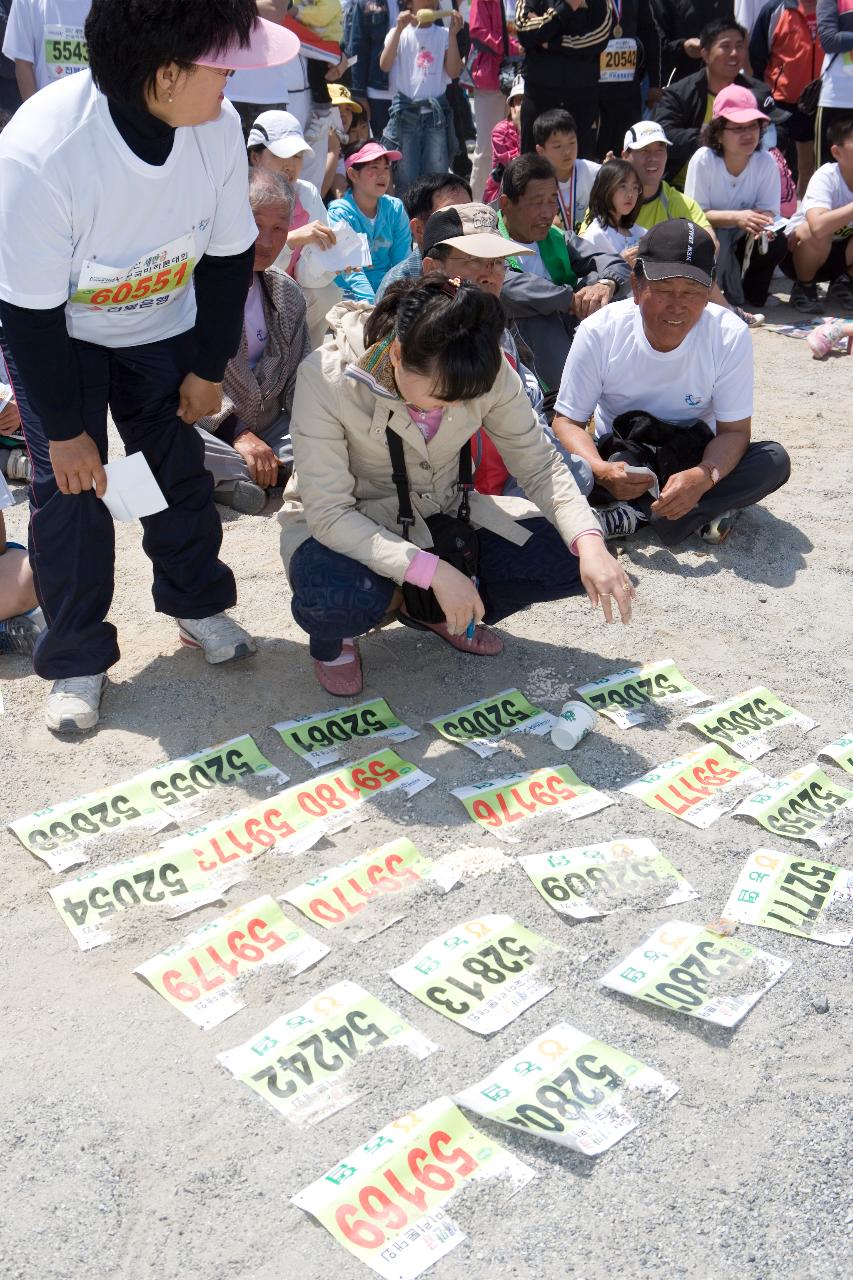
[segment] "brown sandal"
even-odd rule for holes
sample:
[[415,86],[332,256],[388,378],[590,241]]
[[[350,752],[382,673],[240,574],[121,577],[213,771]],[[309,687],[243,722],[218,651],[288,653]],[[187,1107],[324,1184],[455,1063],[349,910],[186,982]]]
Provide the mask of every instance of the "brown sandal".
[[468,638],[466,634],[454,635],[449,632],[445,623],[433,624],[414,619],[401,608],[398,615],[399,621],[404,625],[413,629],[430,632],[434,634],[458,651],[478,656],[496,656],[503,651],[503,640],[486,626],[478,625],[472,638]]

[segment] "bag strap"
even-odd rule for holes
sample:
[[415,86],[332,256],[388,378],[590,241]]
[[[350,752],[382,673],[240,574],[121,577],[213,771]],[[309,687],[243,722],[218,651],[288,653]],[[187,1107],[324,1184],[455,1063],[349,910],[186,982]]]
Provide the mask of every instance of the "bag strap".
[[[402,439],[387,425],[385,433],[392,465],[392,480],[397,490],[398,498],[398,513],[397,522],[402,526],[404,540],[410,540],[410,531],[415,522]],[[470,505],[469,496],[474,487],[473,478],[473,463],[469,439],[460,447],[459,458],[458,487],[462,496],[457,514],[459,519],[470,522]]]

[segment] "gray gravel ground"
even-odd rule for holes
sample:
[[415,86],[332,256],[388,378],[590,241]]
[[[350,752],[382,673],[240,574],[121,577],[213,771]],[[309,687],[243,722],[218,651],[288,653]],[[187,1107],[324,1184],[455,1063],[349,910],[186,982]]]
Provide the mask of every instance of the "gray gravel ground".
[[[657,924],[673,916],[702,923],[718,917],[747,851],[768,844],[807,856],[812,847],[770,838],[758,826],[725,816],[703,833],[624,795],[618,805],[578,822],[528,825],[504,870],[469,879],[447,895],[426,891],[410,897],[404,920],[365,940],[361,929],[325,934],[331,954],[296,979],[271,969],[244,984],[245,1010],[203,1033],[133,976],[134,966],[222,911],[212,906],[177,922],[153,911],[129,913],[109,946],[81,954],[45,892],[57,879],[5,832],[0,837],[5,870],[0,891],[1,1115],[2,1127],[0,1273],[9,1280],[142,1280],[260,1280],[369,1274],[288,1199],[391,1120],[442,1093],[472,1083],[551,1024],[563,1019],[636,1055],[681,1085],[673,1101],[639,1100],[640,1126],[596,1160],[475,1119],[540,1175],[511,1200],[502,1182],[469,1188],[448,1208],[468,1238],[429,1273],[450,1280],[520,1277],[647,1280],[833,1280],[851,1275],[851,952],[746,926],[738,935],[792,961],[791,969],[732,1032],[637,1003],[599,987],[595,979]],[[813,734],[787,740],[759,765],[774,777],[812,759],[821,745],[852,729],[850,568],[851,360],[812,364],[804,344],[759,332],[757,438],[778,437],[793,454],[790,486],[744,517],[728,545],[716,550],[694,541],[676,555],[640,536],[625,551],[639,589],[634,623],[608,630],[579,602],[542,606],[509,622],[503,656],[480,663],[395,626],[363,643],[368,695],[384,695],[403,720],[417,728],[438,713],[511,685],[556,711],[575,685],[636,662],[670,656],[697,685],[720,699],[760,682],[820,722]],[[147,568],[136,527],[118,527],[118,580],[114,613],[124,651],[105,698],[101,729],[82,742],[58,742],[41,725],[42,686],[19,659],[2,660],[4,793],[6,820],[127,777],[153,764],[251,730],[269,758],[299,781],[311,773],[267,728],[275,721],[331,705],[313,681],[305,646],[290,617],[273,516],[236,518],[225,513],[224,555],[238,573],[241,597],[235,614],[261,638],[258,658],[218,671],[177,646],[173,623],[151,612]],[[610,791],[699,742],[692,733],[662,719],[624,732],[607,723],[565,758],[543,738],[524,737],[486,762],[426,730],[398,751],[436,776],[436,784],[409,802],[398,792],[376,802],[368,821],[296,858],[265,853],[227,896],[229,907],[287,887],[404,831],[428,857],[492,844],[449,794],[450,787],[566,759],[582,778]],[[378,1052],[357,1068],[360,1101],[308,1132],[296,1130],[217,1065],[216,1056],[342,977],[360,981],[443,1047],[421,1064],[402,1052]],[[453,1025],[396,987],[386,972],[451,925],[487,911],[505,912],[568,948],[556,991],[488,1041]],[[677,908],[630,909],[575,924],[549,909],[515,861],[519,855],[618,836],[649,836],[701,895]],[[157,841],[134,831],[89,851],[93,865],[144,851]],[[237,788],[214,793],[209,814],[225,814],[247,797]],[[24,530],[24,507],[10,514],[10,536]],[[853,843],[846,840],[836,860],[853,866]]]

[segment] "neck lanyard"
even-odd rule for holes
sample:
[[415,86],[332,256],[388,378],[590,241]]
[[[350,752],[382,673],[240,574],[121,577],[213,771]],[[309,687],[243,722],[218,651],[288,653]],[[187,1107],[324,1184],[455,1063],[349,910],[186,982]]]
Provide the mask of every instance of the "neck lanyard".
[[623,33],[623,29],[621,25],[621,21],[623,5],[624,0],[610,0],[615,11],[615,15],[616,21],[612,30],[612,35],[617,39],[622,37]]
[[569,204],[567,208],[560,185],[558,181],[558,200],[562,218],[566,231],[574,232],[575,213],[576,167],[576,161],[569,182]]

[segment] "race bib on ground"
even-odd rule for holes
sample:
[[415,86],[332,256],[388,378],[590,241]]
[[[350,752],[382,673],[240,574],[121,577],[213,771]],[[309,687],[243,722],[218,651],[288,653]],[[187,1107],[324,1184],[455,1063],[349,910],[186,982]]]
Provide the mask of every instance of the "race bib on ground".
[[520,863],[541,895],[556,912],[577,919],[597,918],[617,910],[676,904],[699,897],[684,878],[648,839],[623,839],[595,845],[531,855],[520,859]]
[[358,1096],[357,1090],[346,1083],[346,1070],[353,1061],[382,1046],[407,1049],[416,1059],[424,1059],[438,1048],[397,1013],[356,983],[342,980],[298,1008],[281,1017],[241,1046],[217,1055],[223,1066],[294,1124],[302,1126],[313,1125],[350,1105]]
[[408,838],[402,837],[365,854],[328,869],[306,882],[288,890],[282,897],[297,908],[313,922],[329,929],[351,922],[353,918],[366,910],[372,900],[382,896],[397,895],[420,884],[435,875],[440,879],[440,870],[436,864],[423,857]]
[[817,722],[783,703],[766,687],[754,687],[744,693],[685,719],[683,723],[694,727],[705,736],[721,744],[743,758],[751,761],[759,758],[779,745],[781,731],[797,727],[804,733],[813,729]]
[[191,232],[151,252],[127,268],[114,267],[90,260],[84,261],[76,288],[70,298],[70,303],[90,311],[108,311],[114,314],[167,305],[190,284],[195,265],[195,237]]
[[600,979],[602,985],[649,1003],[727,1027],[735,1026],[762,996],[790,968],[790,962],[734,938],[723,938],[700,926],[675,920],[667,922],[651,933],[640,945]]
[[647,1065],[620,1050],[595,1039],[567,1023],[557,1023],[479,1082],[453,1096],[457,1104],[496,1122],[521,1129],[532,1137],[545,1139],[592,1156],[604,1152],[637,1126],[638,1121],[630,1112],[630,1093],[653,1093],[668,1101],[678,1090],[678,1086]]
[[48,74],[53,80],[89,68],[89,57],[84,28],[54,24],[47,24],[44,28],[44,40],[45,58]]
[[328,954],[330,948],[288,920],[275,900],[266,895],[211,921],[135,969],[137,975],[203,1030],[213,1027],[246,1006],[233,985],[238,978],[261,965],[282,964],[288,966],[289,977],[301,973]]
[[536,1176],[530,1168],[472,1126],[448,1097],[442,1097],[391,1123],[292,1199],[293,1203],[316,1218],[342,1246],[386,1280],[413,1280],[465,1239],[464,1233],[445,1215],[442,1206],[470,1182],[493,1177],[506,1178],[506,1199]]
[[464,923],[429,943],[407,962],[388,972],[395,982],[433,1010],[484,1036],[499,1030],[554,989],[554,985],[538,977],[535,961],[536,954],[559,951],[556,944],[516,923],[508,915],[488,915]]
[[700,829],[706,829],[721,815],[734,809],[744,795],[767,781],[765,775],[753,767],[734,758],[723,747],[700,747],[685,756],[664,763],[621,789],[639,798],[652,809],[669,813]]
[[488,699],[467,705],[445,715],[428,721],[446,740],[464,745],[484,759],[492,755],[498,750],[502,738],[509,734],[520,732],[541,735],[548,733],[555,722],[556,717],[538,707],[534,707],[518,689],[507,689]]
[[86,842],[137,826],[160,831],[169,822],[163,815],[182,817],[192,813],[206,794],[221,785],[250,778],[259,778],[273,786],[286,783],[289,776],[269,763],[248,734],[219,745],[154,767],[120,784],[47,808],[10,823],[9,827],[25,847],[56,871],[88,861],[82,848]]
[[638,50],[636,39],[624,37],[610,40],[600,55],[600,83],[621,83],[633,81],[637,70]]
[[774,834],[813,843],[819,848],[826,848],[845,840],[853,829],[853,791],[833,783],[817,765],[807,765],[780,778],[766,780],[761,790],[743,800],[734,815],[749,817]]
[[370,737],[381,737],[397,743],[419,736],[417,732],[401,722],[394,714],[384,699],[376,699],[354,706],[345,706],[288,721],[279,722],[272,726],[289,748],[317,769],[340,760],[340,745]]
[[832,864],[802,859],[770,849],[760,849],[750,855],[741,872],[723,912],[723,920],[755,925],[840,946],[849,946],[853,940],[853,872]]
[[573,820],[598,811],[614,803],[610,797],[583,783],[568,765],[542,769],[526,774],[518,774],[452,790],[452,794],[460,800],[471,818],[500,839],[512,840],[513,825],[535,816],[557,814],[565,820]]
[[111,941],[111,934],[104,927],[105,922],[125,911],[150,905],[171,909],[173,915],[179,915],[205,904],[219,900],[226,889],[245,878],[245,872],[240,868],[214,866],[204,871],[193,848],[185,848],[175,854],[165,849],[107,866],[98,867],[48,891],[60,915],[83,951]]
[[853,774],[853,734],[846,734],[839,739],[827,745],[818,752],[818,758],[826,758],[830,760],[845,772]]
[[618,672],[576,688],[579,695],[591,707],[624,729],[649,721],[656,707],[669,708],[695,705],[711,699],[683,676],[670,658]]

